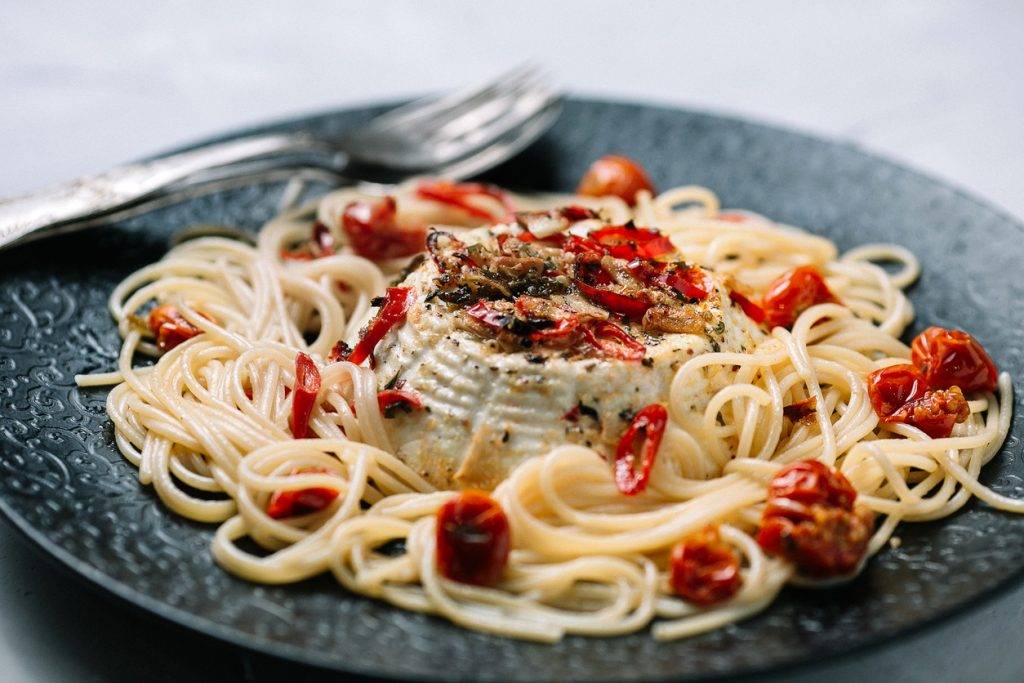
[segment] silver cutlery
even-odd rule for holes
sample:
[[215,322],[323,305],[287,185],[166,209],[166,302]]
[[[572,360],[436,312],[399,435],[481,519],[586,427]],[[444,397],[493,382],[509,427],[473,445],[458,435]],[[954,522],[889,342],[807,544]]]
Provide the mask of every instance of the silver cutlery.
[[146,161],[128,164],[0,202],[0,249],[31,239],[61,233],[150,210],[154,201],[162,204],[241,182],[256,182],[263,178],[277,177],[289,169],[315,168],[341,181],[369,180],[391,183],[414,175],[427,174],[456,180],[472,176],[505,161],[530,144],[552,125],[561,110],[560,96],[539,68],[524,65],[483,85],[442,96],[418,100],[392,110],[335,139],[303,132],[257,134],[208,145]]

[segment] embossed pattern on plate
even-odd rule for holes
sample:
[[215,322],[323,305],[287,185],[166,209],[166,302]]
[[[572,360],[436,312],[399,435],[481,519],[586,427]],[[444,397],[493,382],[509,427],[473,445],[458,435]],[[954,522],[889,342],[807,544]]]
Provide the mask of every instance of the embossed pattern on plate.
[[[74,388],[73,374],[113,368],[120,341],[104,305],[118,279],[163,255],[172,232],[191,223],[224,223],[254,230],[272,214],[284,186],[278,184],[247,187],[167,207],[116,225],[30,245],[0,255],[0,508],[28,537],[81,575],[152,612],[251,648],[346,671],[400,678],[535,680],[689,679],[761,669],[846,651],[885,639],[961,608],[1017,577],[1024,566],[1024,517],[998,513],[976,503],[946,521],[901,527],[902,547],[882,552],[853,584],[825,592],[787,589],[774,606],[750,620],[689,640],[658,644],[647,632],[606,640],[573,637],[553,646],[517,642],[465,631],[444,622],[348,594],[326,577],[287,587],[263,587],[237,580],[217,568],[207,548],[213,529],[177,518],[165,510],[116,451],[103,407],[106,390]],[[1000,365],[1015,377],[1024,377],[1024,340],[1020,332],[1024,283],[1016,274],[1024,257],[1024,226],[948,186],[845,146],[741,121],[671,109],[578,100],[569,102],[557,126],[523,156],[489,175],[492,180],[527,189],[570,190],[591,160],[613,150],[642,160],[661,187],[699,182],[718,191],[726,206],[746,207],[823,233],[845,248],[870,241],[893,241],[911,248],[923,262],[924,276],[910,293],[918,314],[914,332],[930,324],[958,325],[978,335]],[[1022,412],[1017,410],[1010,439],[982,477],[999,492],[1024,497],[1024,465],[1021,461]],[[376,108],[299,119],[267,129],[338,133],[371,117]]]

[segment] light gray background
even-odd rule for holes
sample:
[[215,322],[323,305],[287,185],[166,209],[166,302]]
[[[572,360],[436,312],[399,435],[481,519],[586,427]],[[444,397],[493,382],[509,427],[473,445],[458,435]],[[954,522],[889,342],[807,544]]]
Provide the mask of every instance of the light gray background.
[[[0,195],[17,193],[238,126],[294,114],[441,89],[483,79],[529,58],[548,66],[572,92],[688,106],[737,114],[851,142],[954,182],[1018,215],[1024,215],[1024,2],[782,3],[582,2],[329,2],[277,3],[193,1],[146,3],[3,1],[0,14]],[[293,672],[192,638],[112,605],[52,570],[0,526],[0,680],[203,680],[230,677],[270,680]],[[859,655],[837,663],[830,672],[836,681],[876,674],[897,680],[1023,680],[1021,636],[985,628],[995,616],[1024,616],[1024,591],[942,628],[958,632],[958,648],[935,651],[937,635],[921,635],[870,659]]]

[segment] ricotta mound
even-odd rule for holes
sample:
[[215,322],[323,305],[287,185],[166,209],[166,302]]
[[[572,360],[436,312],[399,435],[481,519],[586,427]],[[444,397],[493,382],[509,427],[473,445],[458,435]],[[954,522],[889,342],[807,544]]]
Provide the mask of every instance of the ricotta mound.
[[[502,226],[465,233],[456,238],[442,234],[434,236],[432,255],[406,276],[401,286],[414,288],[415,298],[404,323],[391,330],[377,346],[375,369],[380,390],[397,387],[420,395],[422,409],[394,411],[384,421],[397,455],[438,488],[493,488],[524,460],[566,443],[583,444],[611,456],[636,411],[652,403],[665,403],[675,371],[690,358],[712,351],[745,351],[764,336],[760,329],[731,301],[726,283],[712,272],[700,268],[708,294],[700,301],[679,294],[647,293],[649,300],[676,302],[659,308],[663,317],[685,320],[684,332],[669,332],[650,315],[628,320],[595,304],[575,288],[573,264],[581,257],[545,240],[522,243],[513,235],[528,235],[522,227]],[[634,344],[630,360],[588,343],[577,334],[550,341],[533,342],[521,319],[499,329],[468,312],[479,296],[492,298],[481,304],[508,311],[522,295],[515,288],[529,287],[530,301],[548,300],[563,314],[588,322],[612,321],[643,347]],[[539,287],[508,261],[501,262],[512,275],[502,281],[487,258],[507,254],[545,261],[544,274],[555,282],[551,288]],[[713,391],[699,375],[689,387],[688,403],[701,410]],[[604,266],[611,271],[625,266],[624,259],[605,257]],[[463,254],[462,272],[453,272],[452,254]],[[481,286],[481,272],[497,279],[496,294],[486,282]],[[462,289],[468,271],[472,271],[470,294]],[[609,287],[628,292],[618,277]]]

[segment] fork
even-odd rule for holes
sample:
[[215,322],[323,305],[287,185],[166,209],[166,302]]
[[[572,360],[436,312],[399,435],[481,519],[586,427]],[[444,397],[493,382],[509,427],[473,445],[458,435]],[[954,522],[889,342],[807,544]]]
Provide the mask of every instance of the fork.
[[111,216],[124,217],[134,210],[142,211],[152,201],[189,193],[204,186],[217,187],[234,177],[251,179],[289,167],[311,167],[326,171],[341,180],[370,180],[389,183],[423,173],[456,180],[474,175],[509,159],[536,139],[554,122],[561,110],[560,97],[540,69],[525,64],[485,84],[442,96],[418,100],[390,111],[335,139],[302,132],[250,135],[116,168],[0,202],[0,250],[18,242],[86,227]]

